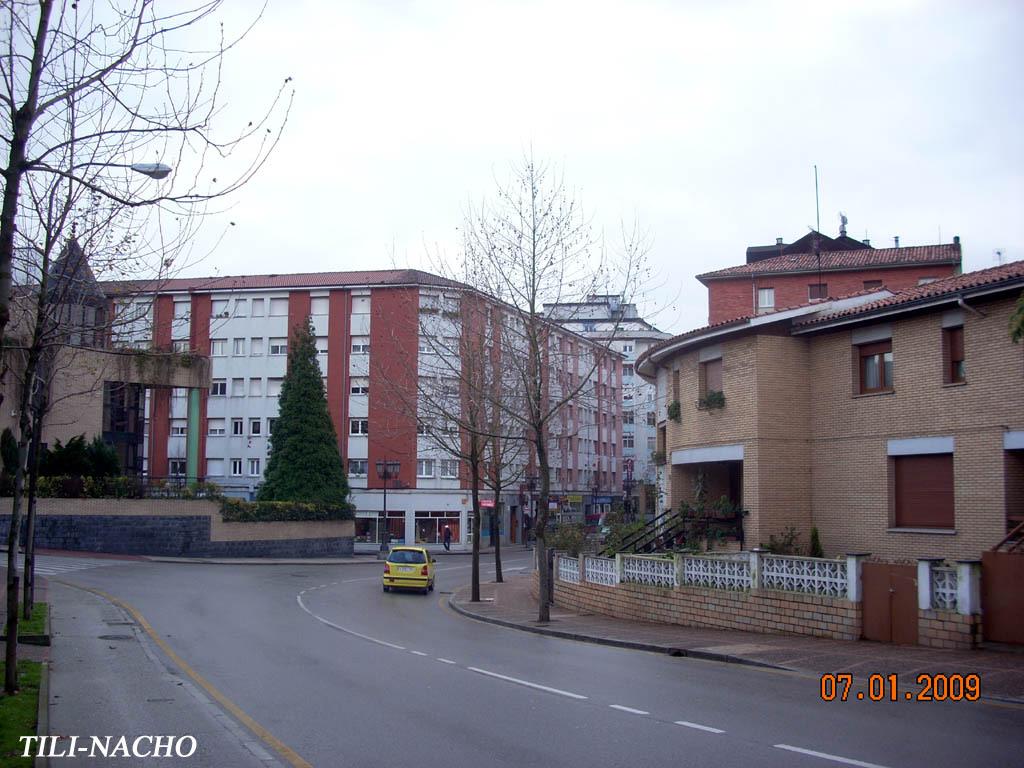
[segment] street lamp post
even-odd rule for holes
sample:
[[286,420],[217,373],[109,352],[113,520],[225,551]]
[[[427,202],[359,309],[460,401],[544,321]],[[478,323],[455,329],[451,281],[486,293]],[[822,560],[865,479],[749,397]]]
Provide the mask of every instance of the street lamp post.
[[632,522],[631,511],[631,493],[636,484],[632,476],[632,472],[627,472],[623,478],[622,485],[624,495],[623,506],[624,517],[627,522]]
[[379,479],[383,481],[383,506],[381,524],[379,530],[380,545],[377,559],[386,559],[388,550],[388,541],[389,537],[387,527],[388,523],[387,512],[387,499],[388,481],[399,474],[401,465],[399,461],[383,460],[377,460],[376,469]]

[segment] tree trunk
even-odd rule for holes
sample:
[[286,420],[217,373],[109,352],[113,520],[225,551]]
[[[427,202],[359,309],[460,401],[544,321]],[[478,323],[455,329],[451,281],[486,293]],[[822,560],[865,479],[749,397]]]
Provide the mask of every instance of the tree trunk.
[[[17,643],[19,616],[19,597],[18,593],[19,581],[17,574],[17,558],[20,534],[22,488],[24,483],[24,470],[27,459],[27,444],[20,440],[19,451],[19,465],[16,471],[11,511],[11,518],[8,539],[8,550],[6,607],[7,613],[5,658],[5,676],[4,689],[6,694],[11,695],[17,691]],[[22,420],[24,429],[25,416]]]
[[24,618],[29,621],[34,604],[34,535],[36,504],[36,495],[38,476],[38,451],[41,438],[42,418],[42,413],[38,412],[34,416],[32,437],[29,445],[27,502],[25,524],[25,548],[23,578],[24,579],[22,605]]
[[[501,536],[498,534],[496,541],[494,550],[495,558],[495,583],[502,583],[503,579],[501,563]],[[501,512],[500,502],[496,501],[496,507],[499,511],[497,517],[500,524]],[[496,494],[496,499],[500,497],[500,492]],[[494,526],[492,522],[492,531]]]
[[481,521],[480,506],[480,472],[479,461],[471,461],[471,492],[473,521],[472,566],[471,591],[471,602],[480,602],[480,597],[480,525]]

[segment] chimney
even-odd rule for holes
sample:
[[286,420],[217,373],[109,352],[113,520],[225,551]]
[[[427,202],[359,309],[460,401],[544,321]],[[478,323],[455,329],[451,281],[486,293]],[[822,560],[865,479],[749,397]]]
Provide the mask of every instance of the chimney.
[[864,245],[870,246],[870,239],[868,238],[864,238],[862,242],[863,242]]
[[781,237],[777,237],[776,240],[776,245],[780,246],[783,245],[783,238]]
[[953,243],[956,245],[960,245],[960,239],[959,235],[955,235],[953,239]]
[[894,238],[895,248],[899,248],[900,247],[899,236],[895,236]]

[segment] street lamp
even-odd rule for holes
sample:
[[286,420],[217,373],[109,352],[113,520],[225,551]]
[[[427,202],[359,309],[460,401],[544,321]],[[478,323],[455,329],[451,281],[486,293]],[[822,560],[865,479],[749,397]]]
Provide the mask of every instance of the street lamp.
[[383,481],[383,507],[379,532],[380,544],[378,559],[385,559],[388,551],[387,510],[387,497],[388,481],[398,476],[401,465],[399,461],[385,460],[376,460],[376,469],[378,478]]
[[623,478],[622,487],[624,495],[623,506],[624,517],[627,522],[632,522],[631,513],[631,493],[636,484],[632,476],[632,472],[627,472]]
[[162,163],[136,163],[129,166],[133,171],[157,180],[165,178],[172,172],[172,167]]

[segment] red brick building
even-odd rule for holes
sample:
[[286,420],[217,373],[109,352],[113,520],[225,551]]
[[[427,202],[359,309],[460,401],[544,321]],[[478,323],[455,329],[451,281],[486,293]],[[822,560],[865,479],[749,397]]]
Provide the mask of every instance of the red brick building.
[[834,239],[814,231],[794,243],[786,244],[780,238],[774,246],[760,246],[747,248],[747,263],[696,276],[708,289],[710,325],[743,316],[751,316],[869,290],[900,291],[961,273],[961,249],[958,237],[950,244],[875,249],[867,242],[857,241],[843,234]]

